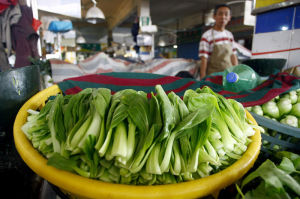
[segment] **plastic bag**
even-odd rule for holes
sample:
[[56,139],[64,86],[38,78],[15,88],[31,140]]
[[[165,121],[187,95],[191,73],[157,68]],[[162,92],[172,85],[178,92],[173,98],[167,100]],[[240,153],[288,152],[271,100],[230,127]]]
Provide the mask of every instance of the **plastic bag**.
[[49,25],[48,30],[56,33],[62,32],[66,32],[71,30],[73,29],[72,22],[70,21],[52,21]]

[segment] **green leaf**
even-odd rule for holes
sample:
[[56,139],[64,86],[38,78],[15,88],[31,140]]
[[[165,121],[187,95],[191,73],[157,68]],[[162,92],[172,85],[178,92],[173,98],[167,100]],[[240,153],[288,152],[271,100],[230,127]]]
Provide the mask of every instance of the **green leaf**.
[[64,110],[64,124],[66,128],[66,131],[69,132],[75,124],[76,123],[72,113],[73,107],[74,107],[77,102],[78,104],[78,98],[79,100],[80,96],[79,94],[74,94],[76,95],[72,95],[70,99],[69,100],[69,101]]
[[243,123],[245,122],[246,118],[246,113],[244,108],[243,105],[235,100],[231,99],[228,99],[228,100],[231,104],[236,113],[242,122]]
[[190,135],[189,133],[190,137],[189,140],[190,142],[191,150],[194,151],[196,147],[198,141],[199,133],[198,128],[199,130],[198,126],[196,126],[193,128],[186,131],[190,131]]
[[148,99],[146,98],[142,95],[135,93],[126,93],[128,94],[124,94],[121,99],[121,102],[127,105],[128,107],[128,113],[131,119],[141,132],[148,132],[149,130],[149,106]]
[[105,137],[106,132],[105,131],[105,123],[103,119],[101,122],[100,131],[100,133],[96,144],[95,147],[95,148],[98,152],[99,150],[103,144]]
[[239,195],[241,195],[242,199],[245,199],[245,197],[241,189],[236,182],[235,185]]
[[115,132],[114,133],[114,137],[112,145],[112,151],[111,155],[114,156],[118,156],[124,158],[126,158],[127,152],[127,131],[126,126],[124,122],[120,122],[116,128]]
[[290,199],[289,195],[285,192],[281,193],[275,191],[274,192],[272,188],[268,189],[267,187],[268,187],[265,182],[261,182],[259,186],[256,189],[249,191],[246,193],[244,198],[247,199]]
[[127,146],[127,150],[126,161],[127,161],[132,158],[133,155],[135,150],[136,144],[136,127],[134,123],[129,119],[131,118],[128,118],[128,131]]
[[108,114],[106,118],[106,123],[105,128],[108,129],[110,128],[111,123],[113,116],[113,115],[115,111],[115,110],[120,102],[120,100],[112,100],[111,106],[109,107]]
[[[194,111],[199,108],[204,107],[209,104],[214,106],[217,110],[219,110],[218,101],[215,95],[213,95],[209,93],[198,93],[194,91],[190,90],[189,90],[185,92],[184,99],[184,100],[187,105],[189,111]],[[186,97],[189,99],[185,99]]]
[[87,178],[90,177],[90,173],[81,169],[77,167],[77,164],[76,160],[70,159],[68,159],[64,157],[57,153],[55,153],[50,157],[49,158],[47,162],[47,165],[49,165],[59,169],[68,171],[73,172],[75,172],[82,176],[87,177]]
[[96,137],[93,135],[89,135],[85,141],[83,147],[83,151],[86,155],[90,161],[93,161],[94,156],[95,148],[94,149],[96,142]]
[[133,161],[131,166],[130,169],[132,173],[135,173],[142,169],[142,168],[149,156],[156,142],[153,142],[154,138],[155,131],[156,129],[155,125],[152,125],[152,126],[149,132],[145,135],[143,134],[144,137],[140,137],[140,142],[139,140],[138,146],[135,152]]
[[193,90],[189,89],[185,91],[183,98],[184,103],[187,105],[189,100],[190,100],[191,97],[196,95],[196,92]]
[[143,150],[146,149],[147,149],[155,143],[157,143],[159,139],[158,139],[159,137],[156,138],[154,137],[157,131],[159,131],[157,125],[153,124],[150,130],[146,136],[144,141],[144,145]]
[[[209,118],[214,110],[214,106],[212,105],[207,105],[206,107],[200,108],[195,111],[191,113],[180,122],[175,128],[172,132],[170,137],[167,140],[167,147],[160,167],[163,172],[165,172],[168,168],[169,163],[173,146],[173,143],[175,139],[178,135],[179,134],[185,130],[192,128],[197,125]],[[209,119],[209,123],[211,126],[211,119]]]
[[[129,90],[123,90],[123,92],[118,92],[114,95],[112,101],[112,105],[111,108],[109,109],[108,118],[111,117],[111,122],[110,119],[107,119],[107,124],[110,126],[107,126],[108,131],[107,133],[103,144],[99,150],[100,157],[102,157],[105,155],[108,157],[112,158],[111,154],[105,154],[109,152],[106,151],[111,148],[110,146],[111,138],[113,131],[113,129],[119,125],[122,121],[128,117],[128,111],[127,113],[128,107],[128,106],[122,103],[120,103],[120,99],[124,93],[130,92],[131,93],[135,93],[135,91],[131,90],[127,89]],[[97,149],[99,146],[99,142],[97,145]],[[117,93],[117,96],[114,96],[116,95]],[[112,107],[112,106],[116,106],[114,107]],[[113,110],[113,114],[112,112]]]
[[208,117],[206,121],[199,124],[199,130],[202,129],[203,129],[202,133],[199,135],[200,139],[199,137],[199,142],[198,147],[203,146],[204,143],[208,142],[210,144],[208,140],[208,137],[211,130],[212,122],[211,116],[209,117]]
[[198,88],[196,90],[197,93],[209,93],[216,96],[217,98],[218,94],[213,91],[210,87],[206,86],[205,85],[202,89]]
[[186,116],[181,122],[177,124],[173,132],[177,132],[175,133],[181,132],[188,129],[192,128],[197,125],[199,124],[211,116],[211,115],[214,111],[215,110],[213,105],[209,104],[205,105],[207,106],[198,109]]
[[[287,173],[290,174],[294,172],[297,172],[292,161],[289,159],[285,157],[284,156],[279,166],[277,167],[283,170]],[[300,173],[299,171],[298,173]]]
[[132,163],[130,170],[134,173],[138,172],[143,166],[146,162],[155,144],[159,139],[161,134],[159,134],[161,130],[162,126],[162,122],[160,108],[157,97],[152,93],[152,97],[150,101],[150,114],[151,114],[150,118],[152,118],[152,125],[149,131],[150,132],[140,132],[139,137],[137,145]]
[[300,155],[287,151],[278,151],[275,155],[276,158],[281,159],[284,157],[285,157],[293,161],[299,158],[300,158]]
[[98,88],[93,91],[93,99],[92,101],[97,111],[101,117],[103,120],[105,116],[110,103],[111,97],[111,91],[109,89],[103,88]]
[[[182,155],[182,157],[185,163],[186,161],[187,163],[187,161],[190,157],[192,153],[192,149],[191,144],[189,139],[190,135],[186,135],[184,136],[179,138],[179,142]],[[187,131],[193,131],[193,127],[192,129],[188,129]]]
[[98,112],[94,109],[92,107],[92,114],[91,112],[92,116],[93,114],[91,122],[86,132],[82,138],[78,145],[79,149],[80,147],[81,149],[86,141],[87,137],[91,135],[95,137],[96,141],[97,140],[101,130],[101,117]]
[[92,90],[93,89],[87,88],[89,89],[85,89],[78,93],[70,96],[68,103],[65,105],[64,114],[64,124],[66,128],[67,133],[70,131],[77,121],[79,119],[77,114],[78,110],[77,110],[80,105],[81,98],[82,98],[87,95],[91,94]]
[[230,114],[233,119],[239,128],[243,131],[245,130],[245,127],[243,121],[243,117],[242,119],[239,117],[240,113],[240,111],[238,115],[236,112],[231,103],[221,95],[217,94],[216,94],[218,97],[218,104],[220,108],[221,111]]
[[59,169],[68,171],[72,172],[74,171],[74,167],[78,166],[77,165],[76,161],[71,159],[68,159],[62,156],[58,153],[55,153],[48,159],[47,164],[48,165],[55,167]]
[[41,110],[39,114],[37,119],[41,119],[45,117],[46,117],[50,110],[52,106],[54,101],[48,101],[45,105]]
[[150,124],[151,124],[151,128],[155,128],[153,130],[154,134],[154,138],[156,138],[158,135],[163,125],[163,123],[161,113],[161,109],[157,98],[152,92],[151,94],[152,96],[150,102],[150,117],[152,118]]
[[128,116],[127,110],[128,108],[127,106],[121,103],[120,103],[118,107],[115,110],[113,114],[113,115],[110,127],[108,128],[112,129],[114,128]]
[[250,174],[244,179],[242,183],[242,187],[243,187],[255,178],[260,177],[264,180],[266,184],[271,186],[275,188],[276,189],[278,193],[282,193],[286,192],[283,186],[283,184],[287,186],[297,194],[300,195],[300,186],[298,182],[286,172],[276,167],[276,166],[272,161],[268,160],[266,160],[259,168]]
[[174,115],[175,124],[177,124],[181,119],[181,118],[178,105],[177,98],[178,97],[173,91],[168,94],[169,101],[170,99],[171,104],[173,107],[174,112],[173,115],[174,113],[173,117]]
[[176,98],[176,100],[178,107],[179,113],[182,121],[189,113],[189,111],[186,105],[183,101],[178,95]]
[[[61,149],[61,145],[60,147],[61,142],[65,141],[65,134],[62,117],[61,103],[63,99],[62,95],[58,94],[56,97],[49,112],[48,118],[48,124],[51,134],[52,141],[53,145],[54,152],[60,153]],[[57,121],[60,119],[62,121]]]
[[73,150],[77,148],[78,146],[79,148],[79,144],[82,139],[85,135],[92,121],[92,116],[90,115],[84,122],[80,127],[74,134],[74,135],[71,140],[68,146],[69,148]]
[[175,127],[176,123],[174,115],[174,109],[168,97],[165,92],[161,86],[162,85],[156,85],[155,87],[157,94],[157,96],[156,96],[159,102],[161,109],[163,121],[163,127],[160,138],[161,140],[166,138],[171,135],[170,134],[173,128]]
[[67,142],[67,149],[72,149],[71,144],[71,142],[74,136],[78,130],[79,130],[86,120],[88,116],[86,115],[85,117],[79,118],[81,119],[77,121],[75,125],[70,131],[67,137],[66,144]]
[[63,104],[63,96],[61,96],[57,98],[60,100],[56,103],[58,103],[57,109],[56,111],[54,120],[55,124],[55,129],[57,137],[57,138],[60,142],[61,143],[66,141],[66,134],[64,124],[64,117],[62,107],[63,107],[62,102]]
[[89,111],[90,105],[91,96],[93,89],[89,88],[87,88],[80,92],[80,99],[75,103],[78,104],[77,111],[76,110],[77,114],[77,118],[80,119],[80,118],[85,116],[88,111]]
[[294,160],[293,159],[293,163],[297,171],[300,171],[300,157]]
[[158,157],[160,152],[160,148],[161,148],[159,144],[156,144],[151,152],[146,164],[146,169],[147,173],[154,174],[162,175],[160,174],[162,174],[159,164],[159,157]]
[[135,93],[137,92],[131,89],[126,89],[121,91],[120,91],[116,93],[112,96],[111,103],[110,108],[109,106],[108,114],[106,120],[106,129],[109,129],[111,125],[112,119],[115,112],[115,110],[118,106],[121,100],[122,95],[125,93]]

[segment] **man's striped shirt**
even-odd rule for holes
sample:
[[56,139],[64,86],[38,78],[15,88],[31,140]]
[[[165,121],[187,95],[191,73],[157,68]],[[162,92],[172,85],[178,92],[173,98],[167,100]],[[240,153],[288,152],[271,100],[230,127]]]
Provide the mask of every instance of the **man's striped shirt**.
[[236,55],[236,48],[234,42],[234,38],[231,32],[227,30],[222,31],[218,31],[214,30],[211,28],[202,35],[199,46],[199,57],[203,56],[207,58],[209,58],[213,50],[214,43],[213,40],[212,30],[213,30],[215,43],[216,45],[220,45],[229,43],[232,44],[233,48],[233,51]]

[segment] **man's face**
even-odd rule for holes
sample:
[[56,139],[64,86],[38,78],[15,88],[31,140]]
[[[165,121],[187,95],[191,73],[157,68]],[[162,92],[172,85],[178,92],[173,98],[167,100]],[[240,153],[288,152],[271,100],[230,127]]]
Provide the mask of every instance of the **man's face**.
[[226,7],[219,7],[215,15],[214,16],[215,22],[216,20],[216,25],[225,27],[227,25],[231,18],[230,9]]

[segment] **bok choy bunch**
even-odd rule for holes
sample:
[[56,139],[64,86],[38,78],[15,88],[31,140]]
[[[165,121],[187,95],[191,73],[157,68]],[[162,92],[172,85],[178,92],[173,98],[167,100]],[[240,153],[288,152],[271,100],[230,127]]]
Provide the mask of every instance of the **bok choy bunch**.
[[217,94],[207,87],[195,90],[187,90],[182,99],[173,92],[166,93],[161,86],[155,86],[156,94],[152,93],[149,100],[146,93],[129,89],[123,90],[111,95],[111,91],[103,88],[95,89],[89,88],[71,96],[58,95],[53,99],[49,100],[40,111],[28,110],[29,115],[22,129],[35,148],[41,152],[48,160],[48,165],[61,169],[76,173],[82,176],[107,182],[140,185],[166,184],[198,179],[215,173],[229,166],[243,155],[251,141],[248,137],[254,134],[257,127],[248,120],[245,110],[241,104],[233,100],[228,100]]

